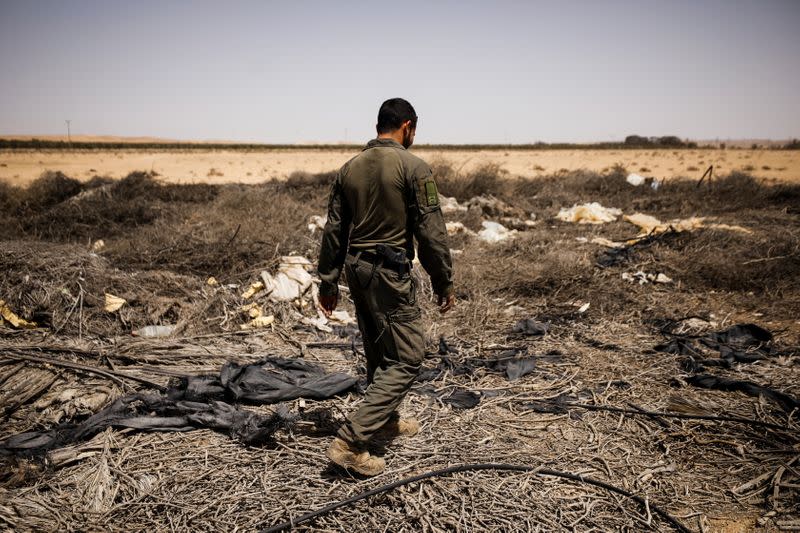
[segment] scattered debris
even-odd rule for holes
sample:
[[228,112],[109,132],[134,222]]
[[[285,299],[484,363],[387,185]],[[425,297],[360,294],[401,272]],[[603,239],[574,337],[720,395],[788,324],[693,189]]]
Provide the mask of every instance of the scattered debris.
[[249,299],[260,292],[264,290],[264,282],[258,281],[251,284],[250,286],[241,296],[242,299]]
[[273,277],[267,270],[260,273],[263,284],[263,289],[267,294],[270,300],[278,302],[296,300],[305,294],[312,284],[313,279],[309,271],[314,267],[309,260],[301,256],[283,256],[277,274]]
[[92,243],[91,250],[92,252],[96,253],[102,251],[105,247],[106,246],[104,240],[100,239],[98,239]]
[[444,214],[465,213],[468,211],[468,207],[465,205],[461,205],[455,198],[439,195],[440,205],[441,210]]
[[477,234],[466,227],[463,223],[459,222],[446,222],[446,227],[448,235],[452,235],[463,234],[473,236]]
[[297,359],[267,358],[256,363],[245,365],[228,362],[222,368],[218,376],[189,376],[163,394],[135,393],[117,399],[110,405],[78,424],[66,423],[50,430],[26,432],[9,437],[0,443],[0,451],[40,453],[75,442],[86,440],[108,427],[127,428],[156,431],[184,431],[202,427],[228,431],[235,437],[248,444],[265,443],[288,417],[279,410],[271,416],[262,415],[227,403],[225,399],[271,404],[298,398],[325,399],[349,390],[356,382],[355,377],[342,373],[327,373],[322,367]]
[[176,331],[177,327],[176,325],[150,325],[136,330],[132,331],[132,335],[147,338],[158,338],[169,337]]
[[691,231],[705,227],[715,229],[721,229],[751,234],[752,231],[741,226],[736,226],[725,224],[705,224],[705,217],[692,217],[684,219],[676,219],[666,222],[661,222],[658,218],[641,213],[636,213],[632,215],[625,215],[623,219],[628,222],[637,226],[641,229],[640,235],[646,235],[663,233],[669,231],[680,232]]
[[104,309],[107,312],[111,313],[115,312],[128,302],[123,298],[113,295],[109,293],[105,293],[104,296],[105,300]]
[[625,272],[621,274],[622,279],[632,283],[637,282],[641,285],[649,283],[657,283],[666,284],[674,281],[663,273],[646,273],[642,270],[631,273]]
[[323,230],[327,222],[327,216],[312,215],[309,219],[308,227],[309,231],[312,235],[318,230]]
[[576,205],[570,208],[562,208],[556,216],[556,218],[563,221],[584,224],[601,224],[609,222],[614,222],[623,213],[620,209],[604,207],[597,202],[586,203],[588,204]]
[[213,287],[218,286],[218,282],[215,277],[211,276],[213,277],[209,277],[206,282],[207,285]]
[[660,181],[652,177],[645,177],[635,173],[631,173],[627,176],[626,181],[633,186],[649,185],[653,190],[658,190],[661,184]]
[[266,327],[272,324],[275,319],[273,315],[264,316],[260,315],[253,318],[250,322],[240,325],[240,330],[258,329]]
[[631,173],[627,176],[626,181],[633,186],[640,186],[646,182],[646,178],[640,175],[633,173]]
[[[528,217],[528,214],[520,208],[512,206],[493,196],[489,195],[487,196],[478,196],[471,198],[467,204],[468,211],[472,211],[476,212],[482,216],[492,218],[521,219]],[[536,218],[532,214],[531,218]]]
[[0,324],[4,321],[8,323],[13,327],[19,329],[33,329],[37,327],[36,323],[25,320],[21,318],[13,312],[5,302],[4,300],[0,300]]
[[414,393],[435,398],[455,409],[462,410],[471,409],[477,406],[481,400],[481,394],[467,389],[457,388],[450,390],[450,392],[444,391],[439,391],[430,384],[412,389]]
[[750,381],[733,379],[707,374],[701,374],[699,375],[689,376],[686,381],[690,384],[696,387],[726,391],[739,391],[749,395],[757,397],[762,396],[772,401],[777,404],[787,413],[795,412],[800,406],[800,401],[792,396],[772,388],[760,385]]
[[483,221],[482,224],[483,229],[478,232],[478,237],[484,241],[490,243],[495,243],[503,241],[513,237],[517,234],[517,230],[510,230],[501,224],[496,222],[488,221]]
[[546,334],[550,329],[549,325],[535,320],[531,318],[528,318],[518,321],[513,327],[511,332],[521,334],[528,336],[540,336]]

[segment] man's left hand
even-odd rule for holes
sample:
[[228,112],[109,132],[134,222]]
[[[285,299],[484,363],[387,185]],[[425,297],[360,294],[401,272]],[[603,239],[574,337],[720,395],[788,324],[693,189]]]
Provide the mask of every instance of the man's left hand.
[[440,313],[443,314],[447,312],[455,306],[456,301],[454,292],[446,296],[440,296],[438,299],[438,304]]
[[338,294],[332,295],[319,295],[319,306],[323,313],[329,319],[332,313],[336,308],[338,303]]

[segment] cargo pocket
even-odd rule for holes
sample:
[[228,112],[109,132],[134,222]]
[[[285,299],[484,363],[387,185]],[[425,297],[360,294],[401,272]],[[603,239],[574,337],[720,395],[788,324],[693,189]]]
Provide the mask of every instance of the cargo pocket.
[[361,261],[351,261],[345,264],[348,266],[346,271],[348,284],[354,283],[361,289],[367,289],[376,275],[376,268]]
[[386,316],[385,329],[383,337],[388,353],[401,362],[417,366],[422,364],[424,357],[424,336],[421,319],[421,310],[415,304],[398,308]]

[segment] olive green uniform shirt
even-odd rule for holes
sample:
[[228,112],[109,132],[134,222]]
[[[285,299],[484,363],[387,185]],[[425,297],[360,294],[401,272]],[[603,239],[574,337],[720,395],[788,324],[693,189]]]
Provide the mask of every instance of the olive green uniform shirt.
[[414,239],[416,239],[420,263],[431,278],[433,288],[437,295],[446,296],[452,292],[452,261],[447,242],[447,231],[439,203],[437,188],[429,166],[392,139],[375,139],[370,141],[361,153],[346,163],[337,174],[330,193],[327,222],[323,234],[318,269],[322,281],[320,292],[326,295],[336,294],[338,282],[349,246],[351,253],[359,251],[372,251],[381,243],[406,251],[408,260],[414,259]]

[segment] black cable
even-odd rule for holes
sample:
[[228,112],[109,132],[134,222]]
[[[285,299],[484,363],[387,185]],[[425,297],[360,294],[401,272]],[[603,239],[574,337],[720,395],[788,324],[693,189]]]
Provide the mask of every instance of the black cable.
[[470,464],[458,465],[421,474],[393,482],[328,505],[318,510],[307,513],[297,518],[270,527],[261,531],[261,533],[271,533],[288,530],[301,523],[306,522],[332,511],[378,494],[383,493],[414,482],[439,476],[468,471],[491,470],[530,472],[538,475],[559,477],[585,483],[602,488],[629,498],[660,515],[677,530],[683,533],[693,533],[688,528],[667,512],[654,504],[650,504],[642,497],[600,480],[575,474],[539,467],[524,465],[485,463],[483,464]]

